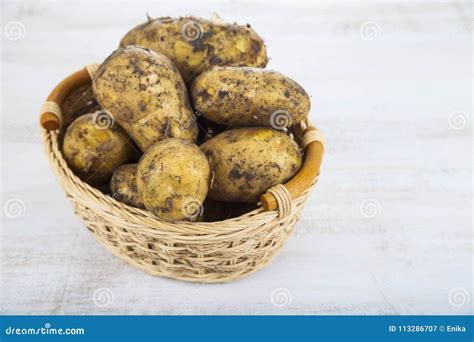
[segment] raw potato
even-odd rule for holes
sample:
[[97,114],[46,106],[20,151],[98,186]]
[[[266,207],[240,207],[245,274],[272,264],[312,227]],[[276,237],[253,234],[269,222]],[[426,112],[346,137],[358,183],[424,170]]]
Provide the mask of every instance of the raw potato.
[[120,46],[135,45],[146,47],[163,54],[171,59],[177,66],[186,82],[197,74],[214,65],[227,65],[261,67],[265,67],[268,61],[266,50],[263,40],[248,26],[240,26],[236,24],[229,24],[192,17],[187,17],[176,19],[166,17],[155,19],[150,19],[145,23],[138,26],[127,33],[120,42]]
[[262,194],[275,185],[285,182],[295,175],[301,167],[302,157],[298,145],[286,134],[267,128],[242,128],[223,132],[201,145],[201,149],[208,158],[211,169],[214,174],[213,182],[208,197],[212,199],[229,202],[257,202]]
[[310,99],[305,90],[296,82],[278,72],[256,68],[220,67],[215,67],[199,75],[192,85],[191,94],[195,108],[202,112],[204,117],[219,124],[235,126],[265,126],[277,129],[283,129],[300,122],[308,115],[310,108]]
[[173,138],[165,140],[156,144],[143,155],[139,163],[136,177],[138,190],[146,208],[157,216],[168,221],[186,220],[195,221],[202,213],[202,204],[207,195],[211,179],[211,173],[208,161],[197,145],[185,140]]
[[139,195],[136,183],[136,176],[138,164],[125,164],[115,169],[110,182],[110,190],[114,198],[124,203],[138,208],[145,209],[143,202],[140,195]]
[[119,123],[135,141],[143,151],[147,150],[150,146],[159,141],[167,138],[176,137],[193,141],[197,140],[198,130],[194,114],[190,104],[187,89],[177,69],[167,57],[144,48],[129,46],[112,53],[99,68],[93,81],[94,92],[101,107],[111,113]]
[[83,115],[74,120],[67,129],[63,142],[63,153],[66,160],[73,171],[83,180],[92,185],[99,185],[108,182],[112,174],[114,169],[132,159],[136,153],[133,146],[133,142],[123,129],[116,125],[104,125],[103,118],[93,113]]

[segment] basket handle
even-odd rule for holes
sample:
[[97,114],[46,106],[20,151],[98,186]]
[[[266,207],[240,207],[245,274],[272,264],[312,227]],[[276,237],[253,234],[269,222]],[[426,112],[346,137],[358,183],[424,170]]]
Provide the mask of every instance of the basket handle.
[[60,129],[62,123],[61,106],[65,98],[75,89],[83,85],[91,82],[93,76],[99,65],[94,63],[86,66],[82,69],[69,76],[56,86],[49,95],[46,101],[42,106],[40,112],[40,123],[42,127],[48,131]]
[[[303,165],[298,173],[289,181],[285,184],[271,189],[261,196],[260,200],[264,209],[268,211],[276,210],[279,206],[276,192],[284,193],[283,196],[287,200],[298,197],[312,185],[319,173],[324,150],[323,138],[315,127],[309,126],[304,130],[303,137],[303,143],[305,147],[305,159]],[[40,115],[40,123],[43,128],[49,131],[60,129],[62,122],[61,112],[60,108],[65,98],[75,89],[85,84],[90,83],[99,66],[95,63],[86,66],[82,69],[67,77],[54,88],[41,108]]]
[[[283,186],[280,185],[271,189],[261,196],[260,200],[264,209],[270,212],[279,208],[279,202],[277,198],[281,196],[278,194],[283,192],[283,196],[288,200],[298,197],[312,185],[319,173],[324,152],[324,141],[319,131],[315,127],[309,126],[304,130],[303,137],[303,143],[305,146],[305,157],[303,165],[297,174]],[[274,191],[278,189],[278,193]]]

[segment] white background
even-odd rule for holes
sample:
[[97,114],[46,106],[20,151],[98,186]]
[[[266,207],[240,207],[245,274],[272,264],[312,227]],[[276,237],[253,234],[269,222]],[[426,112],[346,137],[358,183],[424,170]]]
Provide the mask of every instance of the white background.
[[[472,62],[472,11],[470,3],[424,2],[400,2],[254,3],[239,1],[206,3],[164,2],[79,2],[2,2],[2,89],[2,147],[1,312],[19,314],[462,314],[472,313]],[[263,270],[240,281],[228,284],[200,285],[153,277],[133,268],[102,249],[76,216],[45,159],[37,127],[39,107],[52,88],[63,78],[90,62],[99,62],[116,48],[121,37],[132,27],[144,21],[146,12],[153,16],[192,14],[208,18],[217,11],[224,20],[248,23],[265,39],[271,60],[268,66],[296,79],[312,96],[311,120],[326,136],[327,149],[319,184],[315,188],[291,239],[277,259]],[[94,293],[104,295],[106,307],[94,305]],[[17,216],[15,204],[21,205]]]

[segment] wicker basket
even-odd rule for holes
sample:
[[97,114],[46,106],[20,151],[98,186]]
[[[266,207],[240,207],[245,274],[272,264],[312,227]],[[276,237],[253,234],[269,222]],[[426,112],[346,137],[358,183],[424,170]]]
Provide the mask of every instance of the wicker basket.
[[70,170],[61,153],[59,139],[63,130],[61,108],[68,94],[89,83],[97,65],[91,65],[73,74],[64,80],[54,89],[41,109],[42,136],[45,149],[52,168],[73,205],[76,214],[83,219],[87,227],[101,244],[113,254],[149,274],[187,281],[211,283],[235,280],[258,270],[270,262],[281,249],[283,245],[292,232],[311,188],[317,181],[323,153],[323,141],[319,131],[305,123],[292,128],[292,132],[297,142],[305,148],[305,160],[299,173],[284,185],[278,185],[262,196],[259,208],[239,217],[217,222],[164,222],[149,212],[126,205],[105,194],[82,181]]

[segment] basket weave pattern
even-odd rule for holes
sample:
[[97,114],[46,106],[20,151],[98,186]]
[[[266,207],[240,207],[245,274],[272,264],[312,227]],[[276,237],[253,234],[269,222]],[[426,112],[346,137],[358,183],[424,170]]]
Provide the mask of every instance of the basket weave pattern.
[[260,208],[239,217],[219,222],[185,222],[171,223],[160,220],[147,211],[128,206],[103,193],[80,180],[68,167],[59,149],[58,136],[56,132],[43,130],[42,135],[47,155],[54,171],[72,204],[76,214],[82,218],[88,228],[102,245],[115,255],[150,274],[188,281],[212,283],[234,280],[260,269],[274,257],[292,232],[308,194],[309,189],[299,197],[293,200],[291,212],[287,216],[280,218],[277,211],[268,212]]
[[[78,107],[85,108],[95,108],[96,104],[90,89],[90,81],[97,66],[93,64],[68,77],[55,88],[41,109],[42,138],[46,154],[53,170],[71,202],[77,215],[82,218],[89,230],[104,247],[118,257],[149,274],[187,281],[207,283],[232,281],[259,270],[274,258],[292,232],[311,189],[317,181],[322,154],[323,138],[306,120],[292,129],[295,140],[307,151],[309,144],[316,141],[320,143],[319,153],[312,150],[312,156],[318,155],[317,160],[305,156],[305,165],[309,166],[305,172],[299,171],[308,179],[294,197],[284,185],[278,185],[269,190],[275,197],[274,210],[261,207],[238,217],[216,222],[165,222],[147,211],[126,205],[105,194],[79,179],[69,168],[61,152],[60,143],[65,127],[60,124],[71,122]],[[64,100],[70,93],[73,101]]]

